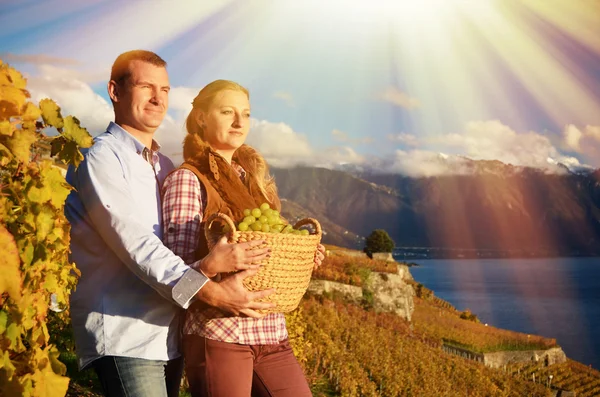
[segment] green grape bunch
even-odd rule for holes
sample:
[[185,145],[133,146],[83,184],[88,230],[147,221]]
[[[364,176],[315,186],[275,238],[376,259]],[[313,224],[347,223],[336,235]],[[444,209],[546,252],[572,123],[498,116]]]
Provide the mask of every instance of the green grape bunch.
[[269,203],[262,203],[259,208],[250,209],[246,209],[243,211],[244,217],[237,225],[237,229],[242,232],[247,231],[258,231],[268,233],[276,233],[289,234],[306,235],[310,234],[309,230],[305,229],[296,230],[289,224],[287,224],[285,220],[281,218],[279,211],[270,208]]

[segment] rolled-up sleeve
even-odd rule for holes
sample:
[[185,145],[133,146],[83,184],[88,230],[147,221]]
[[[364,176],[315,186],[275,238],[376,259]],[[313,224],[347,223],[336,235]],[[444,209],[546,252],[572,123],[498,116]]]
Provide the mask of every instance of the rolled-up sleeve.
[[135,203],[130,191],[131,188],[124,177],[122,163],[110,148],[101,145],[90,150],[76,172],[76,186],[81,200],[97,232],[116,255],[134,274],[164,297],[186,308],[193,297],[208,280],[205,276],[186,265],[183,260],[168,249],[155,234],[136,219]]

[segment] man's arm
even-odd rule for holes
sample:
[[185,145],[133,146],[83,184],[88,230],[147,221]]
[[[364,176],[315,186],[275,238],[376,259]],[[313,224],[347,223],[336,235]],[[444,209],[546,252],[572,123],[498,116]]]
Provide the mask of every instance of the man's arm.
[[124,177],[121,163],[110,147],[101,145],[91,148],[75,173],[75,179],[79,197],[98,233],[110,248],[134,274],[166,298],[175,302],[184,308],[188,306],[190,300],[209,279],[195,271],[185,264],[182,259],[172,253],[151,230],[141,224],[136,217],[135,203],[127,182]]

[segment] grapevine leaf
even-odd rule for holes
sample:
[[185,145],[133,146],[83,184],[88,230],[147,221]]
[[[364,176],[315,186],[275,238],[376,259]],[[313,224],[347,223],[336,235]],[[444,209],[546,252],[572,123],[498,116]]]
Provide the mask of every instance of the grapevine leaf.
[[13,156],[11,151],[4,145],[0,143],[0,166],[4,167],[9,164],[14,156]]
[[0,85],[0,120],[7,120],[12,117],[18,116],[21,108],[23,107],[27,100],[27,92],[23,90],[17,88],[13,86]]
[[41,110],[31,102],[27,102],[25,106],[21,116],[22,120],[33,121],[34,121],[40,118],[41,114]]
[[7,67],[7,75],[11,84],[14,86],[19,89],[25,89],[26,87],[26,81],[22,74],[15,69],[11,67]]
[[0,335],[4,333],[6,329],[8,318],[8,314],[4,311],[0,311]]
[[0,277],[0,293],[8,292],[9,296],[16,301],[20,300],[22,284],[20,269],[20,264],[19,253],[14,238],[4,226],[0,225],[0,252],[3,252],[0,256],[0,273],[3,277]]
[[60,112],[60,108],[53,100],[49,99],[42,99],[39,104],[41,110],[41,114],[44,121],[47,124],[58,129],[63,127],[64,121],[62,117]]
[[4,121],[0,121],[0,135],[3,135],[12,136],[14,130],[13,126],[10,121],[6,120],[2,120]]
[[79,146],[83,148],[87,148],[91,146],[93,142],[93,140],[91,136],[85,128],[81,127],[78,119],[72,116],[67,116],[64,121],[64,127],[62,135],[68,140],[75,142]]
[[11,323],[7,328],[4,334],[9,341],[10,345],[13,349],[18,346],[19,339],[20,335],[19,329],[15,323]]
[[36,236],[39,241],[44,240],[54,227],[55,222],[54,221],[55,215],[51,208],[44,206],[39,213],[36,218]]
[[53,371],[52,364],[52,357],[45,351],[39,351],[36,355],[38,359],[38,370],[33,373],[32,376],[34,391],[33,395],[44,397],[63,397],[67,391],[69,382],[69,378],[57,374]]
[[65,144],[65,138],[61,136],[56,136],[58,137],[53,138],[51,142],[51,156],[53,157],[57,155],[58,153],[62,151]]
[[60,152],[58,154],[58,158],[68,164],[71,164],[77,167],[83,159],[83,156],[80,151],[75,142],[71,141],[67,141]]
[[52,191],[49,186],[43,184],[41,188],[34,185],[29,188],[27,192],[27,198],[30,202],[35,203],[44,203],[50,200],[52,195]]
[[11,151],[14,156],[20,161],[24,163],[28,163],[30,156],[30,149],[32,144],[37,140],[37,136],[35,132],[27,129],[20,129],[15,131],[12,137],[7,140],[6,145]]
[[6,373],[8,379],[10,380],[12,377],[16,369],[14,365],[12,363],[10,359],[9,353],[8,351],[4,351],[4,355],[3,353],[1,360],[0,358],[0,369],[2,369],[7,372]]
[[71,188],[66,184],[65,179],[60,171],[56,167],[52,166],[43,173],[44,179],[44,184],[48,186],[52,192],[50,200],[52,205],[57,208],[61,208],[70,192]]
[[51,367],[54,373],[65,376],[66,372],[66,367],[59,359],[60,352],[54,347],[52,347],[49,351],[48,353],[50,360]]
[[27,267],[32,263],[34,255],[34,249],[33,245],[30,241],[24,240],[20,240],[18,246],[19,246],[20,258],[23,263],[24,266]]
[[44,284],[44,288],[48,291],[50,292],[54,292],[58,290],[58,281],[56,275],[52,273],[48,273],[45,280]]

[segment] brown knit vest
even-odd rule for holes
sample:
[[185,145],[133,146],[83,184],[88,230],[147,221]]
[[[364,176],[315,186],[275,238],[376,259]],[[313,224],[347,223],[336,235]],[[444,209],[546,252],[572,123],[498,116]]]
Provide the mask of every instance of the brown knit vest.
[[247,172],[244,183],[231,165],[221,156],[208,147],[205,150],[182,164],[180,168],[187,169],[193,172],[204,187],[206,195],[206,205],[203,211],[200,234],[195,259],[199,260],[208,254],[208,246],[204,231],[205,225],[208,218],[215,213],[223,213],[229,216],[235,224],[241,221],[244,217],[243,213],[244,209],[251,209],[259,207],[263,203],[268,203],[279,210],[279,203],[270,203],[262,193],[253,176]]

